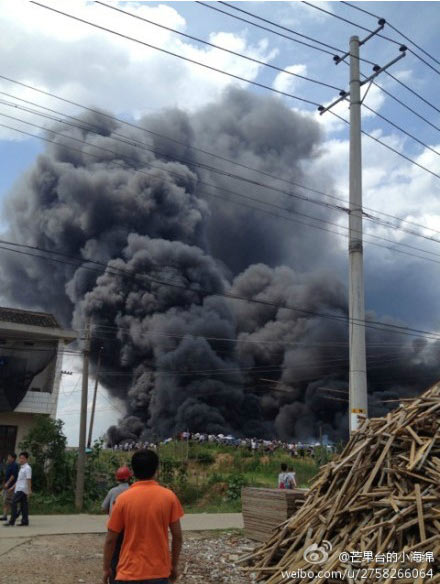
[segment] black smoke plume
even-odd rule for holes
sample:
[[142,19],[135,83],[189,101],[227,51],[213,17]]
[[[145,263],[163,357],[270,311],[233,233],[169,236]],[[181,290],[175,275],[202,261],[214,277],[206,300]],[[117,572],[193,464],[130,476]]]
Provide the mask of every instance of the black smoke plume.
[[[308,439],[322,432],[334,440],[345,435],[347,426],[347,303],[343,254],[336,250],[334,234],[312,228],[298,212],[328,219],[330,212],[279,192],[281,188],[295,195],[295,188],[266,175],[328,189],[329,178],[313,173],[314,160],[323,155],[319,127],[310,118],[288,109],[279,100],[260,97],[238,89],[229,89],[220,100],[191,115],[174,109],[138,122],[154,134],[117,123],[103,114],[86,114],[76,128],[59,123],[47,131],[52,142],[14,188],[5,207],[9,228],[4,238],[81,258],[81,264],[70,261],[51,262],[37,257],[3,253],[1,269],[1,294],[13,304],[53,312],[67,324],[82,329],[87,314],[94,324],[93,356],[103,345],[101,381],[112,395],[125,399],[127,415],[109,430],[109,441],[168,436],[182,430],[231,433],[252,436]],[[368,328],[371,414],[382,414],[393,405],[388,401],[415,393],[435,379],[440,345]],[[201,148],[266,173],[262,175],[202,154]],[[230,170],[255,182],[249,183],[228,177]],[[228,295],[252,298],[255,303],[231,299]],[[108,269],[100,274],[95,262],[102,262]],[[322,313],[335,315],[336,319],[317,316]],[[263,188],[260,181],[279,190]],[[220,175],[212,166],[225,170]]]

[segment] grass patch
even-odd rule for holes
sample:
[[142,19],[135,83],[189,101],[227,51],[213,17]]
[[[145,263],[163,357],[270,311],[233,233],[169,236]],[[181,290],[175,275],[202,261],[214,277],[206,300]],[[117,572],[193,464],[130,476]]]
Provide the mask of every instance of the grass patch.
[[[292,459],[285,451],[276,451],[270,454],[254,453],[244,449],[223,445],[206,443],[198,444],[174,441],[159,447],[159,456],[162,462],[158,477],[158,481],[176,492],[183,504],[186,513],[224,513],[241,511],[240,493],[243,486],[276,488],[281,463],[285,463],[295,471],[298,487],[308,487],[318,470],[320,461],[308,457]],[[107,490],[116,484],[113,478],[115,470],[120,466],[129,465],[133,453],[108,450],[100,450],[93,463],[92,475],[101,477],[96,488],[85,498],[84,511],[90,513],[101,513],[101,503]],[[30,509],[32,514],[66,514],[75,513],[74,494],[70,492],[59,495],[45,495],[35,492],[30,501]]]

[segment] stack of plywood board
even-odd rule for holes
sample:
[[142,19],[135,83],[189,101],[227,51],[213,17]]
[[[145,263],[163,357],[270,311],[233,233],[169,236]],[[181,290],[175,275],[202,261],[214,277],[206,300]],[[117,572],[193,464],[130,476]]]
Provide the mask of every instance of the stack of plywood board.
[[[343,452],[322,468],[312,486],[304,504],[295,515],[280,525],[270,538],[252,554],[240,559],[250,566],[243,568],[256,573],[257,580],[270,584],[285,583],[287,571],[289,584],[348,582],[416,584],[440,582],[440,382],[418,398],[403,400],[398,408],[384,417],[366,420],[358,431],[354,432]],[[264,505],[260,506],[260,515],[264,514]],[[318,579],[318,571],[327,575]]]
[[259,488],[244,488],[242,491],[242,508],[245,532],[247,537],[263,542],[266,541],[276,527],[295,513],[304,502],[308,489],[281,489]]

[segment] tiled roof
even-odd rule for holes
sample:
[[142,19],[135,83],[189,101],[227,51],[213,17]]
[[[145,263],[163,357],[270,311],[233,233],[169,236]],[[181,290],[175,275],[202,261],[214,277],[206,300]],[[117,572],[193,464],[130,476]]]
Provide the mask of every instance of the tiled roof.
[[9,308],[0,307],[0,321],[19,324],[51,328],[60,328],[60,325],[53,315],[45,313]]

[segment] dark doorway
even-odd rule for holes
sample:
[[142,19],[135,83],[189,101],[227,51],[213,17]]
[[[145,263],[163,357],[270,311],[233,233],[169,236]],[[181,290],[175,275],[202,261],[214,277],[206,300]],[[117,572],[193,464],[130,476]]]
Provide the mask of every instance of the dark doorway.
[[14,452],[17,434],[17,426],[7,425],[0,425],[0,461],[5,460],[9,452]]

